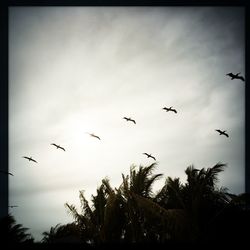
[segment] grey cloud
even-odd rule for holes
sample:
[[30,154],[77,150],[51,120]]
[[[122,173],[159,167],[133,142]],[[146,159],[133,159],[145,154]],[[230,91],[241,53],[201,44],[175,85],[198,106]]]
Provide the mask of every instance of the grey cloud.
[[[145,151],[154,154],[159,162],[157,171],[165,176],[180,177],[185,182],[184,169],[193,163],[197,168],[214,166],[218,161],[227,162],[229,166],[221,176],[221,184],[229,187],[232,192],[242,192],[244,188],[244,82],[230,80],[225,74],[231,71],[244,73],[244,10],[240,8],[188,8],[182,7],[172,8],[114,8],[89,7],[77,8],[22,8],[16,7],[10,9],[10,80],[9,84],[10,168],[15,174],[15,179],[10,180],[10,199],[14,200],[20,198],[20,202],[36,202],[39,197],[43,210],[33,206],[30,210],[18,212],[18,218],[25,218],[29,223],[36,232],[56,221],[66,219],[62,213],[57,217],[58,203],[73,199],[72,192],[78,198],[77,190],[84,189],[91,193],[105,176],[109,176],[112,186],[120,185],[122,173],[128,174],[130,164],[149,164],[148,160],[141,153]],[[51,204],[51,215],[47,222],[39,221],[37,227],[27,215],[34,209],[38,209],[40,213],[47,213],[44,203],[56,196]],[[38,158],[40,164],[34,168],[20,157],[26,153]],[[50,148],[50,142],[62,143],[68,150],[63,154]],[[231,135],[226,141],[213,130],[219,127],[227,129]],[[162,110],[162,106],[174,106],[178,111],[176,116]],[[137,121],[136,126],[132,126],[121,118],[129,115]],[[103,139],[97,142],[84,133],[95,132]]]

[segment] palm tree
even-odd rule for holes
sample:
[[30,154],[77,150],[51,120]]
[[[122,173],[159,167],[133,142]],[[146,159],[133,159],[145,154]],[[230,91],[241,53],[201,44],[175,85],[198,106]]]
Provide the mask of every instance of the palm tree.
[[153,196],[152,188],[155,181],[161,177],[162,177],[162,174],[151,175],[157,164],[154,163],[146,167],[140,166],[138,170],[136,170],[136,165],[132,165],[130,169],[130,175],[126,177],[122,174],[123,182],[120,188],[122,196],[123,196],[125,201],[126,219],[126,224],[125,233],[124,237],[126,241],[139,242],[145,241],[145,238],[147,238],[147,231],[145,226],[149,222],[144,215],[144,213],[138,204],[136,197],[138,196],[151,199]]
[[[158,233],[158,238],[160,241],[168,239],[181,239],[195,241],[203,237],[207,232],[209,223],[215,215],[216,216],[217,212],[228,204],[229,198],[225,189],[217,189],[216,184],[218,180],[218,174],[224,170],[225,164],[218,163],[211,168],[198,170],[191,166],[187,168],[185,172],[187,175],[187,184],[181,184],[179,178],[171,179],[173,178],[168,177],[162,189],[153,197],[146,197],[142,192],[138,192],[139,188],[133,189],[135,185],[131,185],[131,190],[136,191],[132,196],[136,202],[132,205],[133,209],[137,206],[141,207],[140,211],[144,211],[144,224],[137,219],[135,225],[143,225],[147,228],[145,221],[154,222],[152,218],[156,218],[155,214],[159,215],[160,219],[159,226],[156,230],[164,232],[162,234]],[[133,183],[138,183],[136,176],[132,171],[130,175],[132,176]],[[145,210],[148,214],[152,214],[149,216],[145,216]],[[140,218],[137,212],[136,218]],[[155,224],[152,222],[151,227]]]
[[43,236],[42,243],[80,243],[80,237],[79,230],[75,223],[69,223],[65,225],[62,225],[58,224],[54,227],[51,227],[49,232],[43,232]]
[[218,163],[211,168],[198,170],[191,166],[186,169],[187,182],[182,184],[179,178],[167,178],[163,187],[155,195],[152,191],[153,185],[163,174],[152,174],[157,164],[154,163],[146,167],[139,166],[138,170],[133,164],[130,169],[130,174],[126,176],[122,174],[122,184],[117,188],[113,189],[110,185],[108,179],[102,180],[102,184],[97,190],[97,194],[92,196],[92,205],[91,207],[81,191],[80,196],[82,211],[79,213],[74,205],[70,205],[66,203],[66,207],[73,216],[80,231],[81,237],[84,242],[88,242],[94,245],[107,242],[165,242],[171,240],[182,240],[195,241],[206,238],[211,235],[210,231],[232,199],[224,188],[218,189],[216,185],[218,178],[218,174],[224,170],[225,164]]
[[148,198],[153,196],[152,188],[155,181],[163,176],[160,174],[152,175],[153,170],[154,170],[158,164],[154,163],[146,167],[140,166],[138,171],[136,171],[136,166],[132,165],[130,169],[130,175],[126,177],[122,174],[123,180],[122,187],[121,185],[121,190],[124,196],[128,198],[128,193],[131,192],[142,196]]
[[74,205],[64,204],[70,213],[74,218],[81,231],[81,237],[84,242],[93,244],[94,245],[104,243],[106,242],[119,241],[121,240],[122,230],[125,218],[124,213],[123,198],[119,190],[113,190],[109,183],[109,181],[107,178],[102,180],[102,184],[97,190],[97,195],[92,195],[92,206],[90,206],[84,195],[83,191],[81,191],[79,196],[82,210],[80,214]]
[[175,208],[176,209],[184,209],[185,205],[183,204],[183,200],[182,193],[183,187],[181,183],[179,178],[172,179],[171,177],[167,177],[164,185],[161,190],[156,193],[153,200],[163,207],[169,209]]
[[90,242],[93,244],[97,244],[105,242],[120,241],[139,241],[139,239],[143,239],[143,231],[140,227],[140,222],[142,222],[143,218],[136,206],[132,193],[140,195],[144,197],[150,197],[153,195],[152,190],[152,186],[155,180],[162,176],[161,174],[153,175],[151,174],[156,165],[155,163],[149,166],[144,168],[140,166],[138,171],[135,170],[135,166],[132,166],[130,170],[130,176],[125,177],[122,175],[123,179],[123,183],[118,189],[114,189],[111,187],[107,178],[102,181],[102,185],[97,190],[97,195],[92,195],[92,206],[89,206],[88,200],[86,200],[82,191],[80,193],[80,198],[82,210],[80,214],[74,205],[65,204],[68,210],[72,215],[82,230],[82,237],[85,242]]
[[54,227],[51,227],[49,232],[46,232],[48,231],[42,233],[43,237],[44,236],[42,240],[43,243],[50,243],[54,242],[55,239],[58,231],[58,226],[59,228],[60,224],[58,224]]
[[1,237],[6,243],[11,245],[21,243],[32,243],[35,241],[34,240],[31,234],[27,233],[28,228],[25,228],[21,225],[23,224],[17,224],[15,219],[12,215],[8,214],[7,216],[1,219],[0,224]]
[[186,216],[185,220],[186,224],[180,221],[183,227],[181,231],[186,232],[185,235],[189,240],[195,241],[205,235],[208,230],[208,226],[221,208],[228,204],[229,200],[226,189],[217,189],[216,184],[218,180],[218,174],[223,171],[226,165],[224,164],[218,163],[211,168],[206,169],[202,168],[201,170],[195,169],[194,166],[189,166],[185,171],[187,177],[187,181],[185,184],[181,184],[178,178],[174,179],[168,177],[164,186],[155,196],[154,201],[156,202],[166,209],[182,209]]

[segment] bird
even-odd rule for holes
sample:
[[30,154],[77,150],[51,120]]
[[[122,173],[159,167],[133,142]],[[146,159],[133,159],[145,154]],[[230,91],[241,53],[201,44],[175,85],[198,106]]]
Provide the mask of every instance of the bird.
[[220,135],[225,135],[226,137],[230,137],[229,136],[226,132],[226,130],[223,131],[219,129],[214,130],[218,132],[219,132]]
[[1,170],[0,171],[0,172],[6,174],[14,176],[12,173]]
[[18,207],[17,205],[10,205],[12,206],[7,206],[11,208]]
[[156,158],[150,154],[146,153],[142,153],[144,154],[149,158],[153,158],[156,162]]
[[88,133],[89,135],[98,139],[101,140],[100,137],[92,133]]
[[173,111],[171,112],[177,113],[176,109],[173,109],[172,106],[169,108],[165,107],[162,109],[167,111],[165,112]]
[[25,158],[29,160],[30,161],[32,161],[37,163],[37,161],[33,159],[31,158],[33,157],[29,157],[23,156],[23,158]]
[[135,125],[136,123],[136,121],[130,118],[124,117],[122,118],[126,120],[126,121],[130,121],[134,123]]
[[52,143],[50,144],[54,146],[58,149],[59,148],[65,151],[66,151],[65,148],[61,147],[61,146],[54,143]]
[[231,80],[238,79],[243,80],[241,81],[245,81],[245,80],[243,76],[239,76],[240,73],[234,74],[232,72],[227,74],[225,75],[227,75],[232,78],[231,79]]

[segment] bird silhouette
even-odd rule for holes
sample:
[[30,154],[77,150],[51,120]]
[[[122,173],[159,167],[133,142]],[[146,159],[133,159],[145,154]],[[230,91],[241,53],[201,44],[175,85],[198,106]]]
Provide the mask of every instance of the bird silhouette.
[[167,112],[171,111],[175,113],[177,113],[176,109],[173,109],[172,106],[168,108],[166,107],[164,107],[163,110],[165,110]]
[[232,78],[231,79],[231,80],[238,79],[243,80],[241,81],[245,81],[245,80],[243,76],[239,76],[240,73],[234,74],[232,72],[227,74],[225,75],[227,75]]
[[54,143],[50,144],[54,146],[57,148],[58,150],[58,148],[63,150],[66,151],[65,148],[61,147],[61,146]]
[[100,137],[92,133],[88,133],[89,135],[100,140],[101,140]]
[[219,132],[220,135],[225,135],[226,137],[230,137],[229,136],[226,132],[226,130],[223,131],[219,129],[214,130],[218,132]]
[[12,206],[7,206],[11,208],[18,207],[17,205],[10,205]]
[[130,118],[124,117],[122,118],[126,120],[126,121],[130,121],[134,123],[135,125],[136,123],[136,121]]
[[37,163],[37,161],[33,159],[31,158],[33,157],[29,157],[23,156],[23,158],[25,158],[29,160],[30,161],[32,161]]
[[150,154],[146,153],[142,153],[144,154],[149,158],[151,158],[155,160],[156,162],[156,158]]
[[0,171],[1,173],[6,174],[13,176],[14,176],[12,173],[1,170]]

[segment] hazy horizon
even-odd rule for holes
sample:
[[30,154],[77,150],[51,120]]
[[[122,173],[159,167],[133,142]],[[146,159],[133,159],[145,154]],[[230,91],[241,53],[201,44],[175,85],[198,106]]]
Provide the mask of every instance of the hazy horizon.
[[[95,193],[103,178],[108,177],[112,187],[118,187],[122,181],[121,173],[128,174],[131,164],[146,166],[154,162],[142,153],[150,153],[156,158],[157,166],[155,173],[161,173],[165,176],[155,185],[155,190],[159,189],[167,176],[180,178],[182,182],[186,181],[184,170],[191,165],[199,169],[211,167],[220,162],[228,164],[227,168],[219,176],[219,186],[226,186],[230,192],[238,194],[244,192],[245,184],[245,139],[244,135],[245,95],[245,82],[238,80],[232,80],[225,74],[232,72],[245,76],[244,17],[244,8],[238,7],[9,7],[9,171],[15,175],[9,177],[9,205],[20,206],[10,210],[18,222],[29,228],[36,240],[42,239],[41,233],[60,223],[72,222],[73,218],[68,214],[64,206],[66,202],[75,204],[79,207],[79,190],[85,190],[86,198]],[[219,134],[215,129],[227,130],[229,138]],[[177,114],[161,109],[171,106],[177,110]],[[123,120],[124,116],[134,118],[137,124]],[[30,162],[22,156],[32,156],[38,163]],[[55,143],[65,148],[65,152],[54,147],[51,143]],[[86,133],[95,133],[101,140],[92,137]]]

